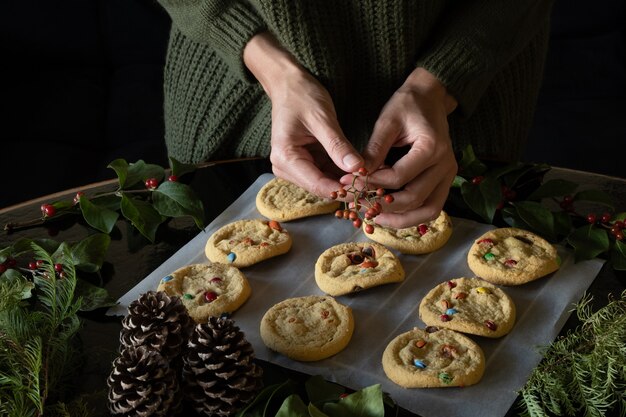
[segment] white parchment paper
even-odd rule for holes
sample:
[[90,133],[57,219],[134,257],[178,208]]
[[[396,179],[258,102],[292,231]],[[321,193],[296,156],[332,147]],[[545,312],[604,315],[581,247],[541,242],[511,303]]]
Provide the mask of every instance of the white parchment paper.
[[[352,227],[351,222],[337,219],[331,214],[281,223],[293,237],[293,247],[286,254],[243,269],[252,287],[252,296],[232,317],[251,343],[258,358],[313,375],[321,375],[329,380],[357,390],[378,383],[401,406],[424,417],[504,415],[513,403],[532,370],[541,360],[536,348],[551,343],[567,320],[575,302],[579,300],[601,268],[603,262],[596,260],[574,263],[572,253],[564,247],[558,247],[563,267],[552,275],[522,286],[502,288],[515,300],[518,318],[511,333],[497,340],[469,336],[483,348],[486,359],[486,370],[483,378],[477,385],[459,388],[404,389],[389,381],[382,370],[381,360],[384,347],[396,336],[415,327],[425,327],[418,316],[418,306],[423,296],[436,285],[448,279],[473,276],[466,262],[467,251],[475,239],[493,226],[457,218],[452,218],[454,230],[451,238],[443,248],[431,254],[417,256],[397,254],[407,274],[403,283],[382,286],[346,296],[337,297],[338,301],[351,307],[355,318],[355,330],[350,344],[339,354],[321,361],[304,363],[291,360],[266,348],[259,335],[259,324],[264,313],[273,305],[287,298],[308,295],[323,295],[314,280],[314,265],[319,255],[330,246],[348,241],[369,241],[364,233]],[[110,309],[108,315],[126,315],[128,304],[145,292],[156,289],[161,278],[183,266],[194,263],[208,263],[203,250],[210,235],[225,224],[241,219],[262,218],[255,205],[257,191],[273,176],[265,173],[229,207],[193,239],[119,300],[119,305]]]

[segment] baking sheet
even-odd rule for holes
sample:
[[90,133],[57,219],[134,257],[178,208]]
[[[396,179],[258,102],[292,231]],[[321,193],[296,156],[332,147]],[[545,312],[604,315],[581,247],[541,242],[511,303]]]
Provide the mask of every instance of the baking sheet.
[[[502,287],[515,301],[517,312],[516,324],[510,334],[496,340],[474,336],[469,336],[485,350],[486,368],[483,378],[477,385],[459,388],[403,389],[386,378],[381,365],[382,351],[393,337],[416,326],[425,327],[418,315],[418,306],[423,296],[436,285],[448,279],[473,276],[466,262],[467,251],[475,239],[494,226],[452,217],[454,231],[446,245],[436,252],[421,256],[397,254],[406,272],[405,282],[373,288],[350,295],[336,297],[338,301],[351,307],[355,318],[355,331],[347,348],[333,357],[317,362],[297,362],[267,349],[260,338],[259,325],[263,314],[273,305],[287,298],[308,295],[323,295],[314,280],[314,265],[319,255],[329,247],[342,242],[368,241],[367,235],[353,227],[349,221],[339,220],[329,214],[281,223],[292,236],[293,244],[290,252],[243,269],[252,287],[252,296],[232,317],[254,348],[256,357],[288,368],[325,378],[356,390],[377,383],[401,406],[424,417],[505,415],[533,369],[541,359],[536,347],[547,345],[553,341],[569,316],[573,306],[582,296],[600,270],[603,262],[596,259],[575,264],[572,252],[565,248],[557,247],[563,263],[560,270],[550,276],[516,287]],[[126,315],[128,304],[145,292],[156,289],[161,278],[187,264],[208,262],[204,254],[204,246],[210,235],[225,224],[241,219],[262,218],[255,205],[257,191],[274,176],[264,173],[239,198],[193,239],[120,299],[119,304],[108,311],[108,315]]]

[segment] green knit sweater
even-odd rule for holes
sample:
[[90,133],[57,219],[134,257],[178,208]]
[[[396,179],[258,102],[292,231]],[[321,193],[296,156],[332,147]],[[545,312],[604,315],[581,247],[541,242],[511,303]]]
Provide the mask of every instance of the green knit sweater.
[[456,151],[471,143],[481,158],[512,160],[519,158],[531,124],[545,59],[552,0],[240,0],[158,0],[173,19],[164,78],[165,138],[169,154],[185,163],[243,156],[268,156],[270,151],[271,103],[260,86],[243,65],[242,54],[246,42],[258,32],[270,30],[286,49],[327,88],[333,99],[342,130],[358,149],[362,149],[383,106],[416,66],[422,66],[439,78],[460,105],[449,117],[450,131]]

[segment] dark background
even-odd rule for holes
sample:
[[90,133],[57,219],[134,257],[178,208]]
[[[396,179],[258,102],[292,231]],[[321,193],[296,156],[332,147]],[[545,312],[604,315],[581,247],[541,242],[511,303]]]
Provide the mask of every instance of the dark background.
[[[169,17],[154,0],[65,0],[60,2],[4,0],[0,17],[0,45],[3,59],[1,129],[0,162],[2,166],[0,208],[39,196],[115,176],[108,164],[119,157],[132,162],[139,160],[166,166],[167,161],[163,135],[162,104],[162,75],[170,23]],[[626,153],[626,86],[625,45],[626,8],[623,0],[601,0],[592,4],[581,0],[557,0],[553,12],[551,41],[544,81],[525,159],[529,162],[544,162],[554,166],[593,171],[626,178],[626,168],[622,161]]]

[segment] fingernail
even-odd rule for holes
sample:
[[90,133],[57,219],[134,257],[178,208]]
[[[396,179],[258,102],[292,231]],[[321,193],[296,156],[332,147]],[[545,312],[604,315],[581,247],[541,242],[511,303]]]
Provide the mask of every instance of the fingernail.
[[347,166],[345,167],[352,167],[360,163],[361,162],[360,158],[353,154],[348,154],[344,157],[342,162]]

